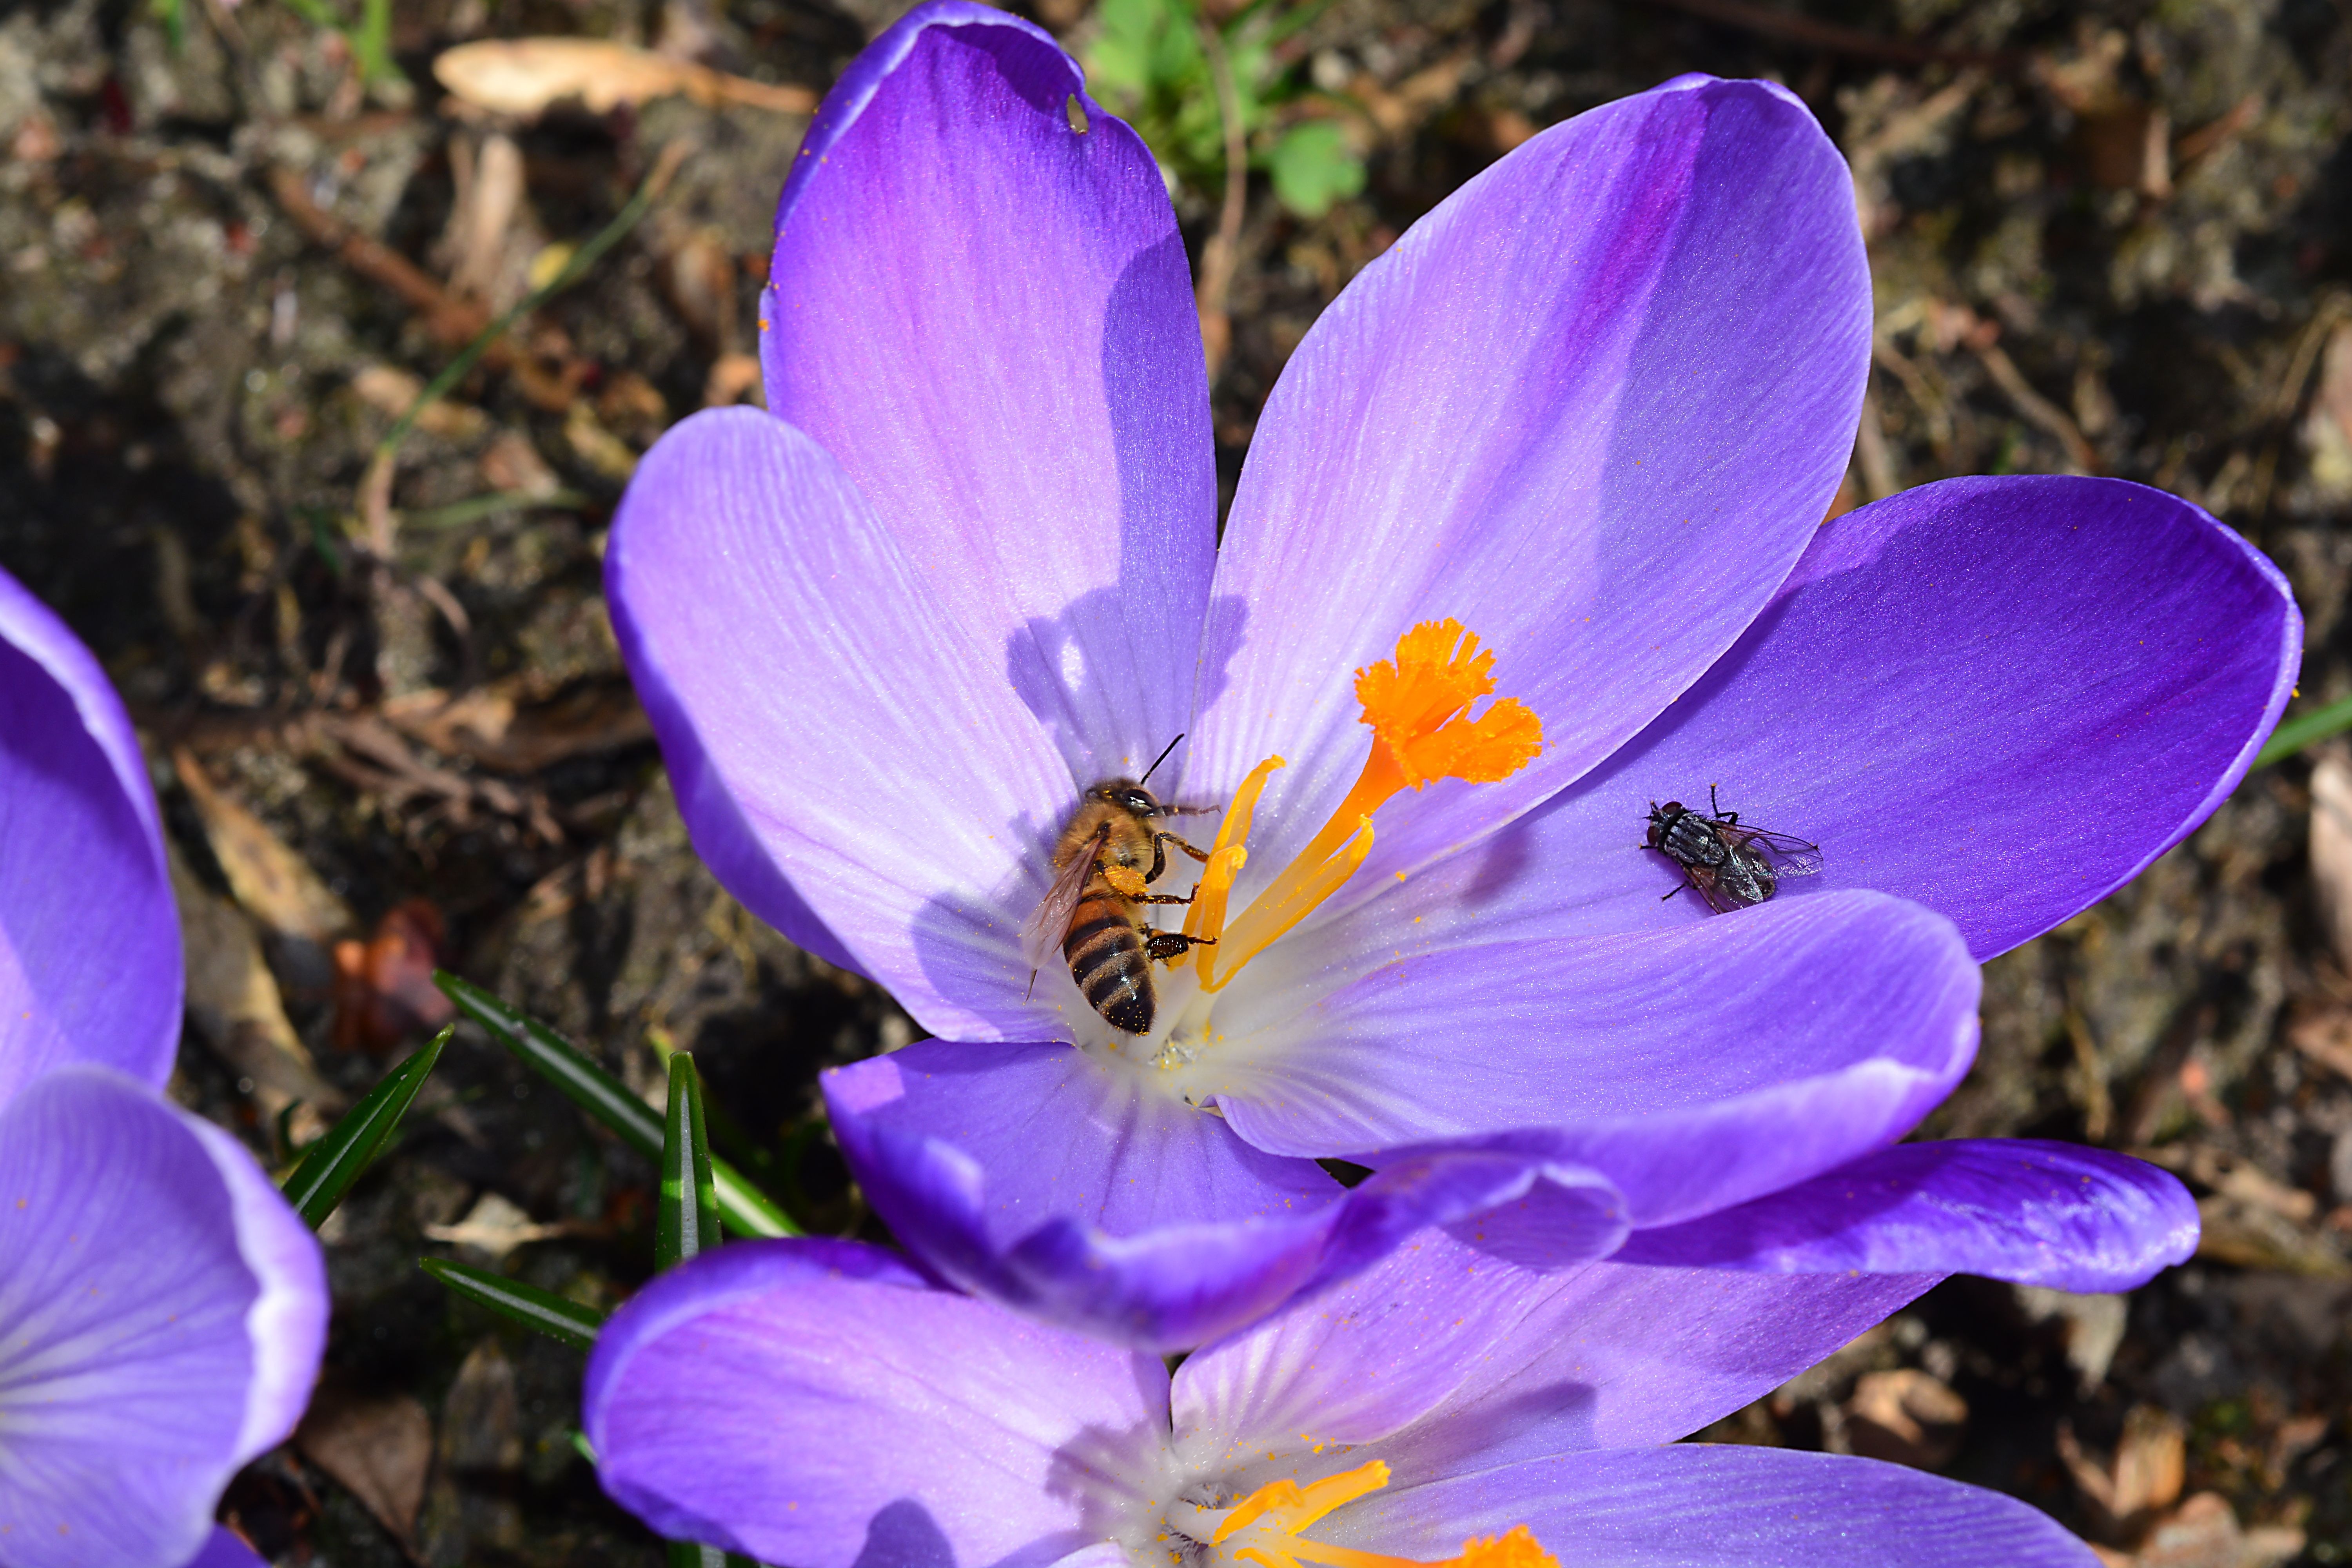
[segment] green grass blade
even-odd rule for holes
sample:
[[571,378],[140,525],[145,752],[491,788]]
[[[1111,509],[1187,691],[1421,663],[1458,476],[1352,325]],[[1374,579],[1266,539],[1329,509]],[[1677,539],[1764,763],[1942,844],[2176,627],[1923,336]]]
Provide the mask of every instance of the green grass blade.
[[[659,1160],[665,1138],[664,1120],[620,1082],[552,1031],[488,992],[445,972],[436,972],[436,984],[465,1015],[490,1032],[513,1054],[546,1078],[633,1148],[650,1159]],[[723,1160],[712,1157],[710,1166],[719,1215],[729,1232],[744,1237],[795,1237],[806,1234],[781,1207]]]
[[537,1332],[583,1351],[592,1349],[607,1314],[514,1279],[452,1260],[420,1258],[420,1268],[455,1292]]
[[2294,755],[2320,741],[2352,728],[2352,697],[2308,712],[2278,726],[2258,754],[2252,767],[2267,766]]
[[374,1159],[432,1071],[454,1030],[454,1025],[444,1028],[429,1044],[402,1062],[327,1132],[311,1144],[281,1189],[289,1202],[315,1230],[331,1215],[356,1179]]
[[668,1058],[669,1087],[656,1219],[656,1270],[667,1269],[719,1243],[718,1216],[699,1078],[690,1056],[680,1050]]

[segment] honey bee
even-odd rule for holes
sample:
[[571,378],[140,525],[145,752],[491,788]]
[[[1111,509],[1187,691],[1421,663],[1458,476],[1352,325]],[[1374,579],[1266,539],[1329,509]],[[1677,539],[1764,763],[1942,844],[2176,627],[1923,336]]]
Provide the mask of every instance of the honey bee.
[[1774,895],[1780,877],[1817,874],[1823,864],[1819,846],[1790,836],[1740,824],[1737,813],[1722,813],[1711,784],[1709,814],[1700,815],[1672,800],[1662,806],[1652,801],[1644,847],[1663,853],[1683,869],[1684,881],[1662,898],[1670,898],[1688,887],[1716,910],[1724,913],[1766,901]]
[[1160,803],[1143,784],[1183,737],[1180,734],[1139,780],[1112,779],[1089,787],[1056,841],[1052,858],[1056,873],[1044,899],[1020,930],[1024,954],[1032,965],[1031,983],[1058,948],[1083,995],[1105,1020],[1128,1034],[1149,1034],[1157,1008],[1150,962],[1169,962],[1214,940],[1153,929],[1146,923],[1144,905],[1190,904],[1191,895],[1153,894],[1145,889],[1167,869],[1166,847],[1172,845],[1203,864],[1209,856],[1177,836],[1156,829],[1155,819],[1186,813]]

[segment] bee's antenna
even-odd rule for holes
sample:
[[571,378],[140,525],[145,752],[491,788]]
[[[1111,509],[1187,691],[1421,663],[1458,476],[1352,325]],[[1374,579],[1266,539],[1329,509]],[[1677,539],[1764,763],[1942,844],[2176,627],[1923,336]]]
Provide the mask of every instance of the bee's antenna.
[[1139,781],[1139,786],[1146,783],[1160,763],[1166,760],[1175,748],[1185,737],[1184,733],[1181,733],[1171,741]]

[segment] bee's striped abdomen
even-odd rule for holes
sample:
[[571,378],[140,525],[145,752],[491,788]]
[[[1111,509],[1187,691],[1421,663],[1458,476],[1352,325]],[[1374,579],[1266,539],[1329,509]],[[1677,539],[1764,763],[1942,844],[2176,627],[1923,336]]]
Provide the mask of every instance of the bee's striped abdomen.
[[1125,1032],[1139,1035],[1150,1032],[1155,1011],[1155,998],[1144,942],[1129,902],[1104,885],[1091,888],[1076,905],[1062,950],[1070,965],[1072,975],[1087,1000],[1106,1020]]

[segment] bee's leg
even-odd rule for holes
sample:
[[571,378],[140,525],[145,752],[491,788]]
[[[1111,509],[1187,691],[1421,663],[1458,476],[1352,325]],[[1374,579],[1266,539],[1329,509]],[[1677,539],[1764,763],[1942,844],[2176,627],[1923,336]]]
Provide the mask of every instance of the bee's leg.
[[1208,863],[1210,857],[1208,853],[1200,849],[1174,834],[1160,833],[1155,836],[1155,855],[1160,854],[1160,846],[1166,844],[1172,844],[1197,861],[1204,865]]
[[1165,895],[1143,893],[1130,896],[1134,901],[1140,903],[1171,905],[1188,905],[1192,902],[1192,895]]
[[1181,932],[1153,931],[1147,940],[1146,950],[1149,958],[1163,963],[1172,963],[1195,945],[1215,945],[1215,939],[1190,936]]

